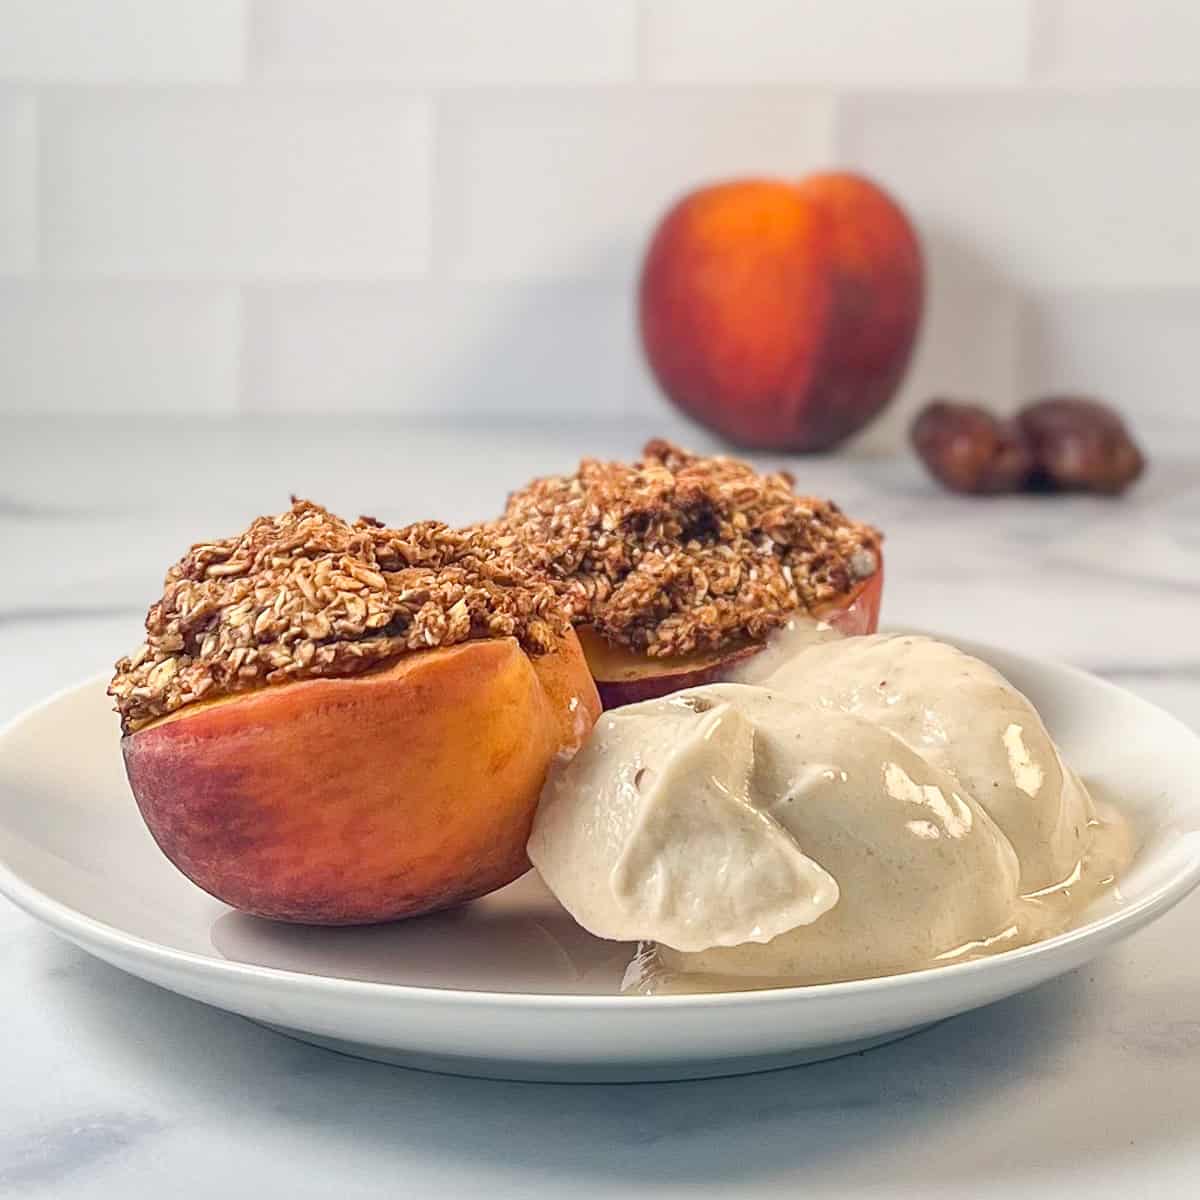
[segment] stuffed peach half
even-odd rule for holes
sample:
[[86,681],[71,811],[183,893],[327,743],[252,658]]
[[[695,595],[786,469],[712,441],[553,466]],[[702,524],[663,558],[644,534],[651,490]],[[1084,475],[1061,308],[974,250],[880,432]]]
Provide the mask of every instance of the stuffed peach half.
[[599,713],[599,701],[576,637],[547,591],[514,583],[508,570],[471,538],[432,524],[392,532],[367,521],[350,526],[315,506],[299,504],[282,517],[262,519],[238,539],[195,547],[169,574],[164,596],[147,617],[147,646],[120,664],[112,687],[126,730],[121,746],[131,788],[150,832],[169,859],[197,885],[241,911],[277,919],[318,924],[370,923],[437,910],[500,888],[528,869],[524,845],[545,774],[555,755],[578,747]]
[[630,464],[585,459],[574,474],[537,479],[510,497],[505,515],[489,529],[561,590],[577,625],[588,663],[606,709],[722,679],[765,645],[774,631],[802,617],[848,635],[876,630],[883,583],[881,536],[872,527],[852,520],[830,501],[796,494],[792,477],[784,472],[761,472],[734,457],[694,455],[658,439],[647,444],[640,460]]

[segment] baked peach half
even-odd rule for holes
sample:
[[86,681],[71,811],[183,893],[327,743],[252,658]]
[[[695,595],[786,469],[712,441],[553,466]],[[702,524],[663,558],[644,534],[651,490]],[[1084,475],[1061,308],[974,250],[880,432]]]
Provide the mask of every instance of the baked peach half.
[[831,500],[796,493],[795,479],[788,471],[763,471],[734,457],[697,455],[661,439],[650,440],[634,463],[583,459],[574,473],[536,479],[510,495],[503,516],[486,528],[493,539],[527,561],[529,572],[554,582],[578,629],[588,663],[606,709],[727,678],[736,665],[761,650],[773,633],[799,615],[818,618],[846,635],[876,631],[882,593],[882,537],[877,530],[848,516]]
[[514,880],[529,868],[524,848],[545,773],[558,752],[576,748],[600,712],[598,699],[574,634],[567,631],[558,648],[532,659],[513,638],[474,641],[413,653],[370,673],[348,678],[314,679],[260,689],[181,709],[122,738],[122,751],[133,795],[154,839],[172,863],[201,888],[241,911],[286,921],[333,925],[379,922],[434,911],[486,894]]
[[[657,698],[683,689],[728,679],[731,672],[765,646],[764,642],[735,641],[724,647],[678,656],[652,657],[608,640],[593,628],[584,626],[579,629],[579,638],[604,708],[608,709]],[[877,571],[840,601],[824,607],[815,615],[845,636],[873,633],[877,630],[882,597],[883,569],[881,561]]]
[[599,699],[576,635],[554,589],[524,571],[487,537],[429,521],[393,530],[367,517],[350,524],[309,501],[295,501],[288,512],[256,519],[241,535],[194,545],[167,573],[162,597],[148,609],[145,644],[118,663],[110,689],[122,721],[122,752],[133,796],[154,839],[172,863],[201,888],[241,911],[278,920],[333,925],[381,922],[441,909],[503,887],[529,868],[524,848],[544,777],[555,756],[578,749],[601,711]]

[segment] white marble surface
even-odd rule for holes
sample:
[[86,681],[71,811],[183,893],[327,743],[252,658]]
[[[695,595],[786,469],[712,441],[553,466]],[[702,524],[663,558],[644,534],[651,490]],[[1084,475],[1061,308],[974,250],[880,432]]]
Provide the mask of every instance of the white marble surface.
[[[561,1087],[458,1080],[356,1062],[301,1045],[124,976],[61,942],[0,900],[0,1079],[0,1195],[74,1200],[121,1196],[488,1196],[635,1196],[1010,1197],[1196,1196],[1200,1162],[1200,901],[1198,897],[1088,970],[865,1056],[770,1075],[671,1085]],[[140,618],[165,566],[192,536],[227,534],[297,491],[341,509],[397,521],[430,515],[459,520],[495,510],[508,486],[532,473],[566,467],[580,450],[626,456],[646,430],[558,434],[544,428],[460,433],[377,425],[329,431],[316,419],[283,435],[255,425],[53,426],[35,421],[0,424],[0,721],[66,683],[99,670],[137,641]],[[908,459],[827,459],[799,463],[800,482],[888,531],[886,617],[1066,659],[1111,677],[1200,727],[1200,435],[1150,441],[1154,469],[1135,493],[1120,501],[1021,499],[966,501],[938,493]]]

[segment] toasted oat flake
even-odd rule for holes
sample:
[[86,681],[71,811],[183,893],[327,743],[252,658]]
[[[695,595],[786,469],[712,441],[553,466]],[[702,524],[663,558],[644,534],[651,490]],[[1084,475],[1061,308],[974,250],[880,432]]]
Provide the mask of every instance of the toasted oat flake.
[[238,537],[194,545],[167,573],[162,597],[148,610],[145,645],[118,662],[110,690],[127,733],[194,701],[298,679],[355,675],[408,652],[459,643],[473,638],[516,637],[531,654],[546,651],[568,623],[553,586],[535,577],[481,531],[457,531],[433,520],[392,530],[367,517],[351,524],[308,501],[294,501],[289,512],[257,519]]
[[699,457],[658,438],[645,445],[642,459],[632,465],[585,459],[574,474],[537,479],[510,497],[504,516],[486,529],[496,543],[518,548],[530,571],[544,573],[562,589],[575,621],[590,623],[607,638],[654,656],[676,656],[720,647],[736,640],[760,640],[798,610],[814,613],[844,596],[879,569],[881,535],[871,527],[849,519],[830,501],[795,495],[793,478],[784,472],[763,474],[734,457]]

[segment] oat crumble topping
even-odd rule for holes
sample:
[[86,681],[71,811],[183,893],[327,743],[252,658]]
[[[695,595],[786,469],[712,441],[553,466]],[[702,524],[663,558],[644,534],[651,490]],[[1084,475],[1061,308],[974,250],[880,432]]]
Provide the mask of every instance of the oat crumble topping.
[[794,494],[794,479],[785,472],[762,474],[734,457],[699,457],[658,438],[645,445],[642,459],[633,465],[584,459],[575,475],[540,478],[510,496],[504,517],[484,528],[500,547],[525,555],[531,571],[544,573],[562,589],[574,621],[591,624],[610,640],[658,657],[682,655],[742,640],[760,640],[798,610],[815,613],[878,570],[881,535],[871,527],[849,520],[833,502]]
[[482,638],[514,636],[531,654],[546,651],[568,623],[553,586],[534,577],[479,530],[456,531],[432,520],[393,530],[368,517],[349,524],[315,504],[295,499],[289,512],[257,519],[238,537],[194,545],[166,574],[163,596],[147,612],[145,644],[118,662],[110,690],[127,733],[194,701],[297,679],[357,675],[407,652]]
[[634,465],[585,459],[573,475],[537,479],[511,496],[503,518],[459,531],[432,520],[393,530],[366,516],[350,524],[309,501],[295,500],[287,513],[259,518],[237,537],[194,545],[166,574],[163,596],[147,612],[145,644],[118,663],[109,691],[129,733],[192,702],[298,679],[358,675],[409,652],[481,638],[514,636],[534,655],[548,650],[570,621],[590,624],[610,640],[653,656],[677,656],[765,637],[797,611],[816,612],[871,576],[879,568],[880,533],[848,518],[832,502],[795,495],[788,473],[761,474],[737,458],[696,456],[661,440],[652,440]]

